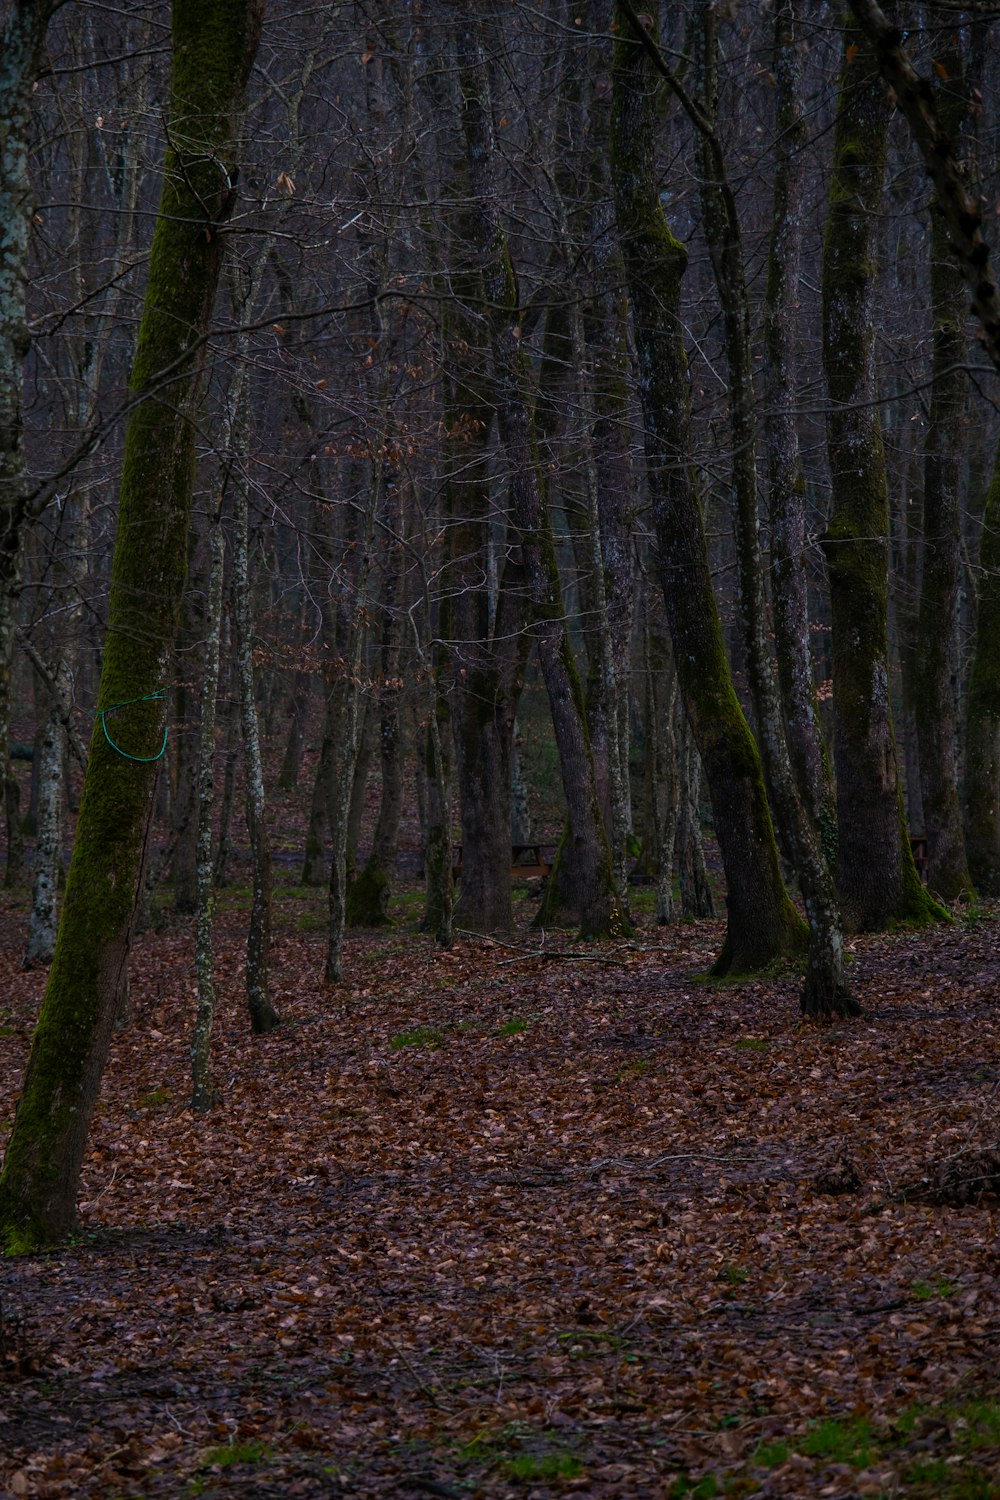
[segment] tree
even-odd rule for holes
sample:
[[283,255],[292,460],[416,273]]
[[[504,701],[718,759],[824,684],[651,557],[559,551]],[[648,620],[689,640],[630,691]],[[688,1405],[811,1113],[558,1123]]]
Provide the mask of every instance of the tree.
[[80,1167],[107,1053],[122,979],[126,969],[158,760],[166,743],[162,675],[171,650],[185,574],[187,536],[194,476],[194,409],[223,256],[225,222],[235,199],[233,150],[243,93],[259,37],[262,0],[174,0],[172,12],[172,68],[163,184],[131,383],[137,404],[128,423],[106,645],[87,773],[57,944],[0,1182],[0,1233],[8,1250],[53,1243],[72,1226]]
[[[28,176],[28,140],[33,89],[55,0],[16,0],[7,11],[0,37],[0,768],[9,825],[18,815],[8,757],[12,662],[23,571],[25,534],[34,514],[26,483],[22,389],[23,365],[30,341],[25,312],[32,199]],[[8,838],[8,876],[10,872],[10,838]]]
[[829,572],[833,645],[834,735],[838,815],[838,887],[848,923],[859,930],[878,930],[895,920],[927,920],[937,911],[922,888],[913,861],[904,817],[891,712],[888,624],[888,482],[875,387],[875,287],[876,237],[887,150],[888,103],[871,69],[872,59],[863,34],[848,19],[843,32],[843,60],[823,264],[823,355],[829,398],[827,436],[833,502],[824,542]]
[[511,514],[523,560],[531,607],[531,626],[548,695],[558,749],[574,869],[573,891],[579,906],[581,933],[587,936],[621,935],[628,926],[612,868],[610,848],[599,805],[583,697],[568,635],[550,515],[541,490],[519,322],[518,294],[508,245],[497,208],[492,117],[487,79],[475,23],[460,22],[456,33],[471,184],[475,198],[474,239],[481,260],[486,319],[490,330],[498,426],[507,461]]
[[659,199],[654,163],[654,96],[646,40],[655,41],[655,27],[647,14],[630,21],[630,7],[620,3],[615,14],[620,33],[614,52],[611,161],[620,235],[631,300],[641,396],[648,481],[653,502],[660,574],[681,693],[707,776],[728,887],[728,921],[725,945],[713,969],[718,975],[750,971],[802,948],[806,931],[784,888],[758,751],[734,691],[712,589],[701,509],[691,470],[690,413],[679,299],[688,254],[668,227]]

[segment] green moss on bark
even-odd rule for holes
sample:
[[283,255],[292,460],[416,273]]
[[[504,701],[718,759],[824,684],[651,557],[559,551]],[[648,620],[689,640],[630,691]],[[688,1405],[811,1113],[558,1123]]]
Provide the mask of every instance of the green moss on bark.
[[[169,142],[131,386],[141,399],[127,430],[99,708],[131,702],[108,719],[116,743],[133,757],[155,757],[163,740],[163,701],[149,696],[162,686],[183,588],[194,465],[194,436],[190,413],[197,393],[201,340],[208,328],[222,259],[218,225],[228,211],[233,127],[260,25],[258,0],[174,0]],[[0,1183],[0,1237],[8,1248],[21,1250],[55,1242],[72,1227],[76,1187],[126,967],[157,764],[124,757],[109,744],[98,718],[91,738],[90,757],[57,944]]]
[[700,505],[691,470],[689,395],[680,311],[680,289],[687,262],[686,249],[669,229],[660,204],[653,151],[655,92],[645,52],[635,41],[627,15],[618,9],[619,40],[615,46],[610,154],[619,229],[630,293],[642,399],[647,466],[658,545],[660,573],[680,688],[708,781],[728,887],[727,941],[714,969],[717,974],[747,972],[804,949],[807,930],[784,888],[758,751],[733,689],[713,593]]

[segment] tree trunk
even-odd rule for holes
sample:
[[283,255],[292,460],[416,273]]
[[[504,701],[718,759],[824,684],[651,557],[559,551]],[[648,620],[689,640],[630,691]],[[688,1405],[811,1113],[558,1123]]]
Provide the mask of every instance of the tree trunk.
[[383,509],[381,529],[385,540],[385,575],[382,593],[382,635],[378,651],[379,701],[379,747],[381,798],[370,851],[364,867],[348,888],[347,919],[350,926],[389,926],[388,908],[398,848],[403,799],[403,756],[400,705],[402,691],[401,664],[401,568],[403,545],[403,508],[399,473],[390,463],[383,474]]
[[888,488],[875,385],[875,261],[887,143],[888,106],[863,34],[848,21],[844,31],[844,54],[823,265],[823,358],[830,400],[827,425],[833,508],[823,543],[829,567],[832,630],[834,737],[838,816],[838,886],[847,922],[857,930],[881,930],[894,920],[928,921],[938,912],[917,877],[905,826],[891,714],[888,647]]
[[39,800],[32,902],[23,966],[30,969],[50,964],[54,953],[58,923],[59,884],[63,871],[63,822],[65,742],[64,719],[68,713],[71,684],[68,666],[62,661],[53,675],[60,697],[50,705],[38,766]]
[[999,443],[983,520],[974,652],[967,693],[965,779],[965,831],[971,876],[981,896],[1000,897],[1000,447]]
[[712,588],[701,511],[690,466],[689,399],[680,315],[680,288],[687,261],[686,251],[670,232],[660,205],[654,161],[654,96],[645,46],[637,45],[623,6],[615,14],[622,32],[615,48],[611,143],[611,162],[640,372],[646,455],[664,597],[681,691],[708,778],[728,886],[728,926],[725,944],[712,972],[721,975],[751,971],[804,947],[805,927],[785,891],[758,752],[734,691]]
[[764,434],[767,461],[773,621],[778,678],[790,761],[800,796],[819,838],[828,867],[835,870],[837,849],[836,808],[829,758],[820,727],[810,647],[810,616],[805,560],[807,553],[805,487],[795,410],[798,390],[796,321],[802,248],[802,211],[805,172],[802,85],[802,43],[797,31],[800,0],[780,0],[775,9],[774,58],[776,135],[774,197],[764,316],[766,391]]
[[[532,607],[532,629],[547,690],[557,743],[573,848],[574,896],[579,905],[581,936],[616,936],[630,928],[612,869],[610,850],[599,807],[584,704],[565,621],[551,519],[541,493],[527,390],[527,371],[520,339],[516,285],[496,196],[493,130],[486,73],[475,23],[459,21],[457,32],[460,82],[471,184],[476,206],[474,242],[480,256],[492,348],[499,431],[507,459],[510,506],[522,553]],[[509,795],[509,766],[502,786],[504,795]]]
[[530,645],[521,555],[514,538],[507,538],[497,588],[488,588],[493,565],[491,554],[490,437],[494,400],[487,347],[479,311],[483,298],[482,279],[467,248],[473,239],[468,183],[459,173],[461,211],[452,226],[451,299],[445,310],[444,446],[443,457],[448,551],[441,632],[450,643],[451,662],[444,685],[450,681],[462,854],[460,884],[454,922],[477,933],[512,929],[510,783],[513,732]]
[[[967,397],[964,280],[950,250],[948,228],[937,201],[931,203],[930,285],[933,323],[932,384],[925,459],[922,576],[917,630],[916,671],[916,719],[925,835],[927,839],[929,886],[941,897],[950,901],[970,889],[958,786],[958,745],[959,595],[962,493],[967,436],[963,421]],[[941,123],[953,141],[958,139],[968,107],[962,49],[952,17],[933,4],[927,16],[934,42],[933,66],[950,81],[940,105]]]
[[705,856],[701,819],[701,802],[703,770],[694,735],[682,709],[678,728],[680,780],[677,843],[677,859],[682,918],[704,919],[714,917],[714,904]]
[[646,714],[646,793],[649,847],[643,849],[643,865],[655,876],[657,895],[656,923],[663,926],[674,919],[673,879],[680,799],[680,785],[676,723],[677,681],[664,622],[654,617],[655,605],[648,590],[644,612],[643,646]]
[[198,1000],[196,1021],[191,1048],[192,1080],[191,1109],[198,1111],[209,1109],[215,1100],[211,1063],[211,1039],[214,1021],[215,997],[213,825],[215,813],[215,752],[216,710],[219,679],[224,571],[224,547],[220,513],[211,518],[209,534],[209,561],[197,768],[196,906],[195,955]]
[[24,1250],[56,1241],[73,1225],[80,1168],[107,1053],[129,947],[156,767],[165,746],[163,674],[170,657],[183,588],[194,469],[194,423],[204,336],[210,324],[222,259],[223,237],[218,227],[232,206],[231,152],[239,106],[259,34],[260,6],[253,0],[174,0],[169,144],[131,383],[139,402],[129,419],[120,491],[120,506],[99,704],[56,949],[0,1182],[0,1233],[8,1250]]
[[19,789],[8,762],[14,641],[22,586],[25,535],[33,517],[26,484],[22,390],[24,363],[30,340],[26,318],[29,243],[33,206],[28,170],[28,149],[33,89],[55,0],[15,0],[6,10],[0,38],[0,775],[5,791],[3,800],[8,828],[7,885],[19,877]]
[[[243,754],[246,818],[252,865],[252,898],[247,945],[245,988],[252,1032],[262,1036],[280,1025],[280,1018],[270,999],[270,956],[273,878],[253,656],[253,626],[249,550],[250,546],[249,525],[251,418],[248,350],[243,349],[232,380],[220,447],[229,467],[225,482],[233,489],[233,550],[232,587],[234,648]],[[266,252],[260,253],[248,287],[243,289],[234,275],[230,291],[237,316],[245,321],[252,307]]]

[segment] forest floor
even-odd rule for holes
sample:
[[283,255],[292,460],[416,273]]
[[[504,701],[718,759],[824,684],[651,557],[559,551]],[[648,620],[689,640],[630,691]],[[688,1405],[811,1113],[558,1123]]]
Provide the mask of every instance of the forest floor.
[[[854,941],[851,974],[865,1018],[821,1029],[799,1019],[795,975],[717,987],[702,978],[722,936],[719,923],[645,929],[634,944],[578,947],[567,934],[520,934],[507,945],[464,937],[446,952],[413,932],[416,896],[398,908],[410,924],[350,939],[347,984],[323,986],[323,899],[291,887],[282,892],[272,978],[285,1025],[263,1040],[249,1037],[240,990],[245,915],[237,892],[219,918],[218,1106],[201,1116],[187,1108],[194,981],[190,932],[170,924],[139,939],[132,970],[133,1018],[116,1036],[84,1172],[79,1235],[62,1251],[0,1262],[0,1486],[6,1496],[464,1496],[933,1496],[964,1500],[1000,1496],[1000,1307],[996,1234],[1000,1178],[1000,932],[995,911],[971,910],[951,927]],[[8,901],[0,911],[0,1146],[8,1130],[44,976],[20,971],[25,905]]]

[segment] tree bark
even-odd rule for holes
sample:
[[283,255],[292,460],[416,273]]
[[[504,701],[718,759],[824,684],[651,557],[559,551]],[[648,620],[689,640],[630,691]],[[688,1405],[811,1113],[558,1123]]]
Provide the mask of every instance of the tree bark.
[[[580,931],[583,936],[617,936],[630,928],[615,878],[598,799],[584,703],[565,621],[551,519],[541,493],[518,317],[518,298],[508,247],[497,204],[493,132],[487,78],[475,22],[459,22],[457,32],[460,83],[472,190],[476,206],[474,242],[480,256],[493,358],[498,426],[507,459],[510,508],[521,549],[532,608],[532,630],[549,699],[557,744],[573,849],[574,897],[579,904]],[[509,795],[509,767],[503,790]]]
[[[708,778],[728,888],[728,924],[725,944],[712,972],[721,975],[751,971],[803,948],[806,930],[784,888],[758,752],[733,688],[712,588],[701,511],[690,466],[689,397],[680,316],[680,289],[687,262],[686,250],[670,232],[660,206],[654,162],[653,90],[645,41],[638,40],[623,5],[615,12],[620,31],[615,50],[611,142],[611,162],[623,254],[631,297],[644,420],[644,436],[663,591],[681,692]],[[652,41],[655,29],[647,14],[643,19],[645,40]]]
[[32,902],[23,966],[30,969],[50,964],[54,953],[58,922],[59,883],[63,872],[63,826],[62,809],[65,796],[64,773],[66,735],[63,725],[69,711],[71,684],[69,667],[61,661],[52,675],[58,696],[52,702],[48,713],[38,766],[39,796]]
[[888,485],[875,385],[875,266],[887,143],[888,106],[882,88],[873,77],[871,52],[862,33],[848,20],[844,30],[844,53],[823,264],[823,360],[830,400],[827,428],[833,507],[823,543],[829,567],[832,630],[834,734],[838,816],[838,886],[847,923],[858,930],[880,930],[895,920],[928,921],[939,911],[919,882],[909,845],[898,776],[889,687],[888,608]]
[[219,227],[232,206],[232,153],[240,104],[259,35],[261,9],[257,0],[174,0],[172,19],[173,72],[168,113],[169,143],[131,384],[140,400],[128,423],[99,704],[58,940],[0,1182],[0,1234],[9,1252],[54,1243],[72,1227],[80,1168],[107,1053],[130,941],[157,762],[165,745],[163,675],[172,649],[184,579],[194,468],[194,407],[197,398],[204,336],[210,325],[225,243]]
[[809,949],[806,975],[800,999],[804,1013],[819,1017],[860,1014],[860,1007],[851,995],[844,974],[841,917],[832,877],[792,772],[776,678],[767,632],[768,617],[764,570],[760,555],[756,456],[757,440],[750,321],[739,219],[716,126],[718,81],[718,17],[710,0],[702,0],[696,50],[703,76],[702,107],[706,127],[699,131],[699,157],[704,226],[723,313],[724,343],[729,381],[729,405],[733,453],[731,462],[738,587],[750,689],[771,801],[797,873],[809,927]]
[[1000,448],[999,444],[983,520],[974,652],[967,693],[965,776],[965,833],[971,876],[981,896],[1000,897]]
[[55,0],[16,0],[7,10],[0,36],[0,776],[8,833],[6,884],[19,877],[19,788],[9,765],[9,744],[13,655],[23,577],[25,535],[33,517],[26,481],[23,410],[23,369],[30,342],[26,316],[29,243],[33,205],[28,172],[28,150],[32,93]]
[[936,102],[934,85],[916,72],[902,45],[903,34],[874,0],[851,0],[851,7],[871,45],[877,67],[892,90],[895,102],[907,120],[935,190],[937,204],[947,223],[951,247],[971,295],[972,306],[981,326],[984,346],[995,368],[1000,372],[1000,294],[983,231],[981,203],[971,194]]
[[778,678],[790,760],[800,795],[819,838],[829,869],[835,869],[837,852],[836,807],[829,758],[820,727],[810,647],[810,614],[805,560],[807,553],[805,486],[795,411],[797,395],[797,348],[796,325],[802,252],[802,212],[805,172],[801,58],[803,45],[797,30],[800,0],[780,0],[775,9],[773,69],[775,80],[775,179],[764,315],[766,405],[764,437],[767,464],[773,622]]
[[197,770],[196,895],[195,954],[198,999],[196,1021],[191,1048],[192,1082],[191,1110],[199,1111],[209,1109],[216,1099],[211,1066],[211,1042],[215,1009],[215,992],[213,827],[215,814],[215,763],[216,712],[220,662],[224,568],[224,547],[220,511],[210,519],[205,641],[203,655]]
[[[962,274],[950,252],[947,222],[936,199],[931,203],[930,281],[933,328],[931,400],[925,455],[922,572],[915,658],[917,694],[915,707],[929,884],[944,900],[952,900],[972,888],[965,850],[958,784],[959,583],[961,563],[961,517],[967,436],[963,422],[967,398],[967,378],[964,368],[966,299]],[[941,124],[952,140],[958,139],[967,110],[963,52],[952,18],[937,6],[930,6],[927,19],[935,38],[933,64],[950,82],[940,106]]]

